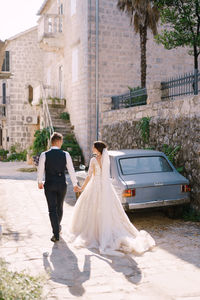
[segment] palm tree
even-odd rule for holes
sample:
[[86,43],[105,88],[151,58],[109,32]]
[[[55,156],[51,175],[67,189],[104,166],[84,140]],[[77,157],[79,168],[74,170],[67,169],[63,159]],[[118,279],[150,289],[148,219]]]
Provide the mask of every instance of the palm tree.
[[141,87],[145,88],[146,84],[146,71],[147,67],[146,60],[146,52],[147,36],[147,32],[149,28],[152,32],[154,36],[157,34],[157,26],[159,19],[159,11],[155,3],[155,1],[151,0],[118,0],[117,8],[118,6],[119,10],[121,10],[125,12],[130,18],[130,24],[134,26],[135,33],[139,33],[140,37],[141,60]]

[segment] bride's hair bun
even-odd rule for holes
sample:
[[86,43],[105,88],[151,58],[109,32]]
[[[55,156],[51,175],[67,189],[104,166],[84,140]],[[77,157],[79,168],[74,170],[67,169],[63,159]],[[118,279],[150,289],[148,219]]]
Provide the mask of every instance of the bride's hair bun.
[[104,149],[108,147],[107,146],[103,141],[95,141],[93,144],[96,149],[102,154]]

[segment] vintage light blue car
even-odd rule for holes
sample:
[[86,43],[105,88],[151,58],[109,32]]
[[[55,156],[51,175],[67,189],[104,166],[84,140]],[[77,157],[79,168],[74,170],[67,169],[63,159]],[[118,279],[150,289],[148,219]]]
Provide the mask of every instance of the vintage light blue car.
[[[190,202],[190,190],[189,181],[179,173],[168,159],[164,153],[152,150],[120,150],[118,151],[109,151],[110,161],[110,175],[112,183],[115,188],[117,193],[121,200],[123,206],[126,211],[155,207],[169,207],[174,211],[182,205]],[[81,184],[86,176],[86,172],[78,172],[77,177]]]

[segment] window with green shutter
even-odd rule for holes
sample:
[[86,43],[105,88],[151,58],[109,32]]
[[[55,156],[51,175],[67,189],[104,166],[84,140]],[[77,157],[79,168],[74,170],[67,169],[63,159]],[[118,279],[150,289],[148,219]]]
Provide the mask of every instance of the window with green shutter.
[[5,56],[2,68],[2,71],[7,72],[11,71],[10,70],[10,55],[9,51],[5,51]]

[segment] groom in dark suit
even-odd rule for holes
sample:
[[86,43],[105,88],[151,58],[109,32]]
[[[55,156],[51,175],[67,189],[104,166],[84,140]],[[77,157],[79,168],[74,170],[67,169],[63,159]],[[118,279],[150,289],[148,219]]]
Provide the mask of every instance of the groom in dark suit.
[[[77,192],[79,189],[77,185],[77,181],[71,157],[69,153],[61,150],[61,148],[63,141],[63,136],[55,131],[51,137],[51,144],[52,146],[50,150],[43,152],[40,156],[38,170],[38,185],[39,189],[44,189],[49,211],[49,215],[53,233],[52,239],[50,240],[54,242],[59,241],[59,237],[61,229],[61,222],[63,214],[63,204],[64,200],[67,190],[67,186],[66,182],[65,173],[66,168],[67,168],[72,182],[74,187],[74,191]],[[45,173],[45,183],[42,182],[44,173]]]

